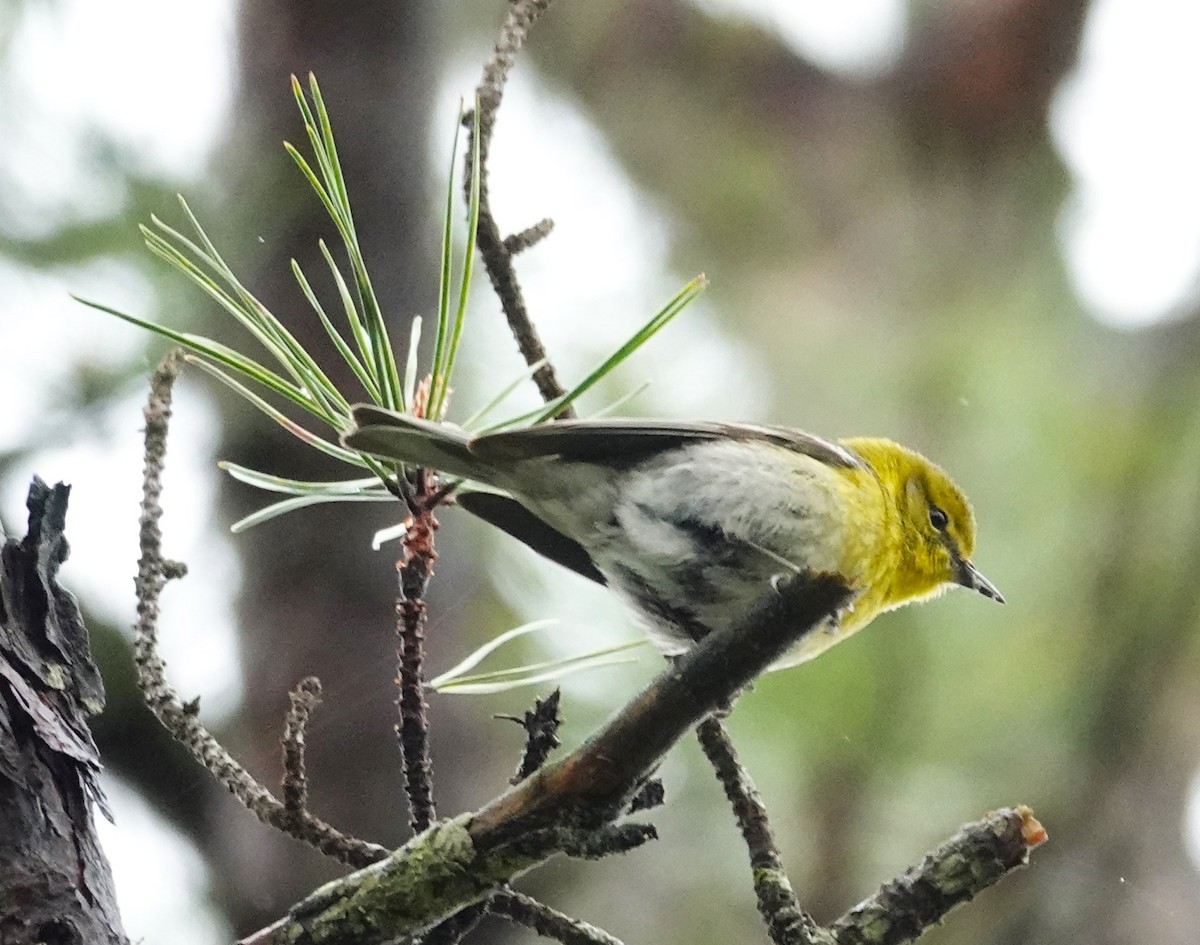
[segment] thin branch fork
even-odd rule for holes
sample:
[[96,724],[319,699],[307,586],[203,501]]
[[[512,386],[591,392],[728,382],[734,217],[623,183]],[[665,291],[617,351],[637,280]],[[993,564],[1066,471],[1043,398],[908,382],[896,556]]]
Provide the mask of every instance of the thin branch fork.
[[[496,119],[509,73],[534,24],[554,0],[514,0],[510,6],[492,57],[485,66],[482,79],[476,90],[479,113],[479,211],[476,240],[480,255],[519,349],[528,366],[545,361],[533,378],[543,399],[549,402],[565,394],[529,314],[513,265],[513,257],[547,236],[554,224],[547,218],[517,234],[504,238],[491,208],[487,162]],[[469,204],[472,183],[470,148],[468,148],[464,181]],[[558,415],[563,418],[574,417],[574,410],[568,406]],[[469,130],[473,127],[472,115],[466,115],[463,122]]]
[[138,685],[149,708],[169,732],[249,810],[263,821],[329,856],[357,868],[377,861],[388,852],[384,847],[346,835],[309,812],[302,804],[306,794],[303,766],[303,729],[318,693],[316,681],[304,681],[294,693],[284,742],[285,770],[282,801],[254,778],[198,720],[198,699],[184,703],[166,678],[166,665],[159,654],[157,638],[161,593],[168,581],[185,575],[186,567],[163,557],[160,522],[162,514],[161,495],[173,386],[182,366],[181,351],[172,351],[153,374],[151,394],[145,409],[145,450],[142,509],[139,521],[140,556],[135,584],[138,614],[134,629],[134,656]]

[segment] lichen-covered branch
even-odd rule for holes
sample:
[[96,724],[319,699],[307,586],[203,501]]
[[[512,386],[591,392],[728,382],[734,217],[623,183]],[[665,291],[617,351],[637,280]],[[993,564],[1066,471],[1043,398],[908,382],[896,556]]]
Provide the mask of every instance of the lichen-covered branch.
[[1027,806],[997,810],[980,821],[965,826],[958,833],[925,857],[922,862],[879,888],[876,892],[829,926],[837,945],[898,945],[915,940],[928,927],[938,922],[952,909],[970,900],[1011,871],[1027,864],[1029,852],[1045,841],[1048,835]]

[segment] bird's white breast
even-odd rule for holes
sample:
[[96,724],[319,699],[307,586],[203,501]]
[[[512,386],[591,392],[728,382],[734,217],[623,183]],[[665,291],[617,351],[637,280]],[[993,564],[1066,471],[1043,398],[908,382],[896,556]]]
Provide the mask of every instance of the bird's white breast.
[[559,460],[542,466],[538,483],[521,490],[521,496],[540,517],[584,546],[612,586],[639,612],[652,635],[667,652],[680,652],[710,629],[737,620],[770,591],[773,576],[805,571],[840,571],[845,556],[845,512],[835,470],[811,457],[767,443],[721,440],[691,444],[621,470]]

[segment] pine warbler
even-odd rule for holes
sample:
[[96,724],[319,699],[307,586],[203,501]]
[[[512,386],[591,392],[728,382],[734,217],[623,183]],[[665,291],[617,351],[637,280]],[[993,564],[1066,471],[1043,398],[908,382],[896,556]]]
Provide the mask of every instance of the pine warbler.
[[853,604],[818,630],[806,634],[774,669],[806,661],[864,626],[881,613],[960,585],[1003,603],[1001,593],[971,564],[976,524],[966,497],[941,469],[917,453],[885,439],[860,438],[832,441],[786,428],[724,423],[645,420],[567,421],[473,437],[456,428],[365,405],[352,410],[358,428],[342,439],[348,447],[391,460],[430,468],[498,490],[462,494],[458,504],[552,560],[613,589],[640,616],[651,638],[668,654],[680,653],[712,629],[729,624],[754,606],[780,576],[808,571],[838,573],[856,593]]

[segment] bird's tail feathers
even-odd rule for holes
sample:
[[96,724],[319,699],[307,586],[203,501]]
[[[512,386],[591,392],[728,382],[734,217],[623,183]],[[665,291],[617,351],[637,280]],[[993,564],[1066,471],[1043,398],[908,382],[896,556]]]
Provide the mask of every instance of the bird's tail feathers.
[[431,468],[450,475],[485,482],[490,481],[489,468],[469,451],[470,436],[456,426],[431,421],[369,405],[357,405],[352,408],[352,416],[358,428],[342,436],[342,443],[349,448],[389,460]]

